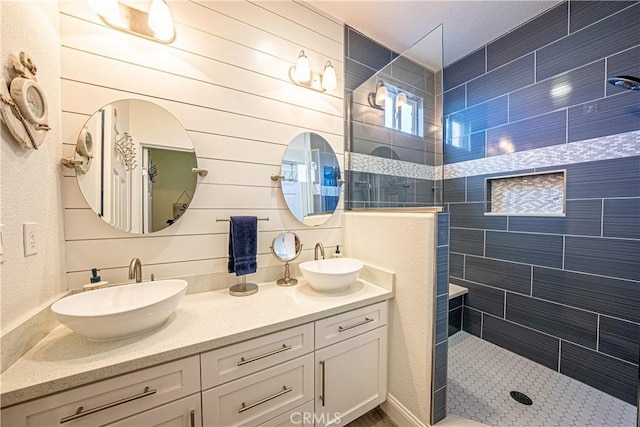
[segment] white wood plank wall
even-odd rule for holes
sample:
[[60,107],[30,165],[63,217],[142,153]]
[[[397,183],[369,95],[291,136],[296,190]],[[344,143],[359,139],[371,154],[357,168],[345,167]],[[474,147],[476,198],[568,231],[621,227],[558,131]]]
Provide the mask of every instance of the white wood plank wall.
[[[269,222],[259,222],[258,267],[279,265],[268,250],[272,239],[282,229],[297,232],[305,246],[299,261],[311,259],[315,241],[331,247],[342,243],[341,217],[344,204],[342,198],[337,213],[324,225],[313,228],[302,225],[289,213],[277,183],[270,181],[270,174],[277,172],[287,143],[301,132],[313,131],[325,137],[343,162],[343,25],[301,3],[292,1],[262,2],[235,1],[169,0],[176,27],[176,40],[168,46],[110,29],[91,11],[84,0],[61,0],[60,6],[63,131],[64,155],[72,155],[78,133],[86,120],[102,106],[118,99],[134,98],[152,101],[168,110],[184,125],[195,147],[199,166],[210,170],[207,177],[200,179],[191,207],[176,225],[151,235],[137,236],[118,231],[103,223],[87,205],[76,182],[74,171],[65,168],[63,182],[64,218],[68,288],[75,289],[87,283],[92,266],[101,269],[102,278],[111,282],[125,282],[129,262],[134,257],[141,258],[145,280],[154,272],[157,278],[226,272],[228,223],[215,220],[233,215],[253,215],[270,218]],[[294,63],[301,49],[305,50],[314,71],[322,73],[326,60],[331,60],[339,77],[337,89],[323,94],[293,85],[288,78],[288,70]]]

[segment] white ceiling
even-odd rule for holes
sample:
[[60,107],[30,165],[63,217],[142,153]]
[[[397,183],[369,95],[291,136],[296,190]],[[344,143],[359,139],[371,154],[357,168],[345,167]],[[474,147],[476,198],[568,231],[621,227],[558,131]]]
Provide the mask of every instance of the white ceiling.
[[504,0],[500,1],[440,0],[406,0],[402,1],[370,0],[306,0],[305,2],[333,17],[397,52],[402,53],[439,25],[443,23],[444,57],[445,66],[449,64],[513,29],[560,2],[562,0]]

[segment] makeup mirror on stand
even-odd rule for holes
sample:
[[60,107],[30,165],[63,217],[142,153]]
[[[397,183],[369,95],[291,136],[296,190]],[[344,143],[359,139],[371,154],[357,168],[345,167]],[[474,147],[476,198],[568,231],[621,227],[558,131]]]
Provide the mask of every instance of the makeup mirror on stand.
[[283,232],[274,237],[272,242],[271,251],[274,257],[280,261],[285,263],[285,268],[284,277],[276,281],[279,286],[292,286],[298,283],[297,279],[290,277],[290,269],[289,262],[295,260],[300,254],[303,246],[297,234],[292,232]]

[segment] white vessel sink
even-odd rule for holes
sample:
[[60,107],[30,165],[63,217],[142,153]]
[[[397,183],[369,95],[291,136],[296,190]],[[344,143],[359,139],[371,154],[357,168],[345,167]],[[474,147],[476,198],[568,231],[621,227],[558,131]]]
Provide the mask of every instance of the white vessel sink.
[[303,276],[314,290],[321,292],[335,292],[343,289],[347,287],[356,280],[363,267],[363,263],[357,259],[349,258],[334,258],[303,262],[299,266]]
[[59,321],[74,331],[84,336],[91,341],[108,341],[132,336],[153,329],[162,325],[176,308],[180,300],[186,291],[187,281],[179,279],[173,279],[124,285],[83,292],[66,297],[53,304],[51,308]]

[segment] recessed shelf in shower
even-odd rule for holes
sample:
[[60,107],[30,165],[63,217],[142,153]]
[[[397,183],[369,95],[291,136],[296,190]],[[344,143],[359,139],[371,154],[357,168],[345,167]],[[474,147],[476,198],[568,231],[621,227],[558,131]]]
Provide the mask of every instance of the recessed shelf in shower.
[[485,183],[486,204],[485,215],[537,216],[565,216],[566,182],[566,170],[561,170],[486,178]]

